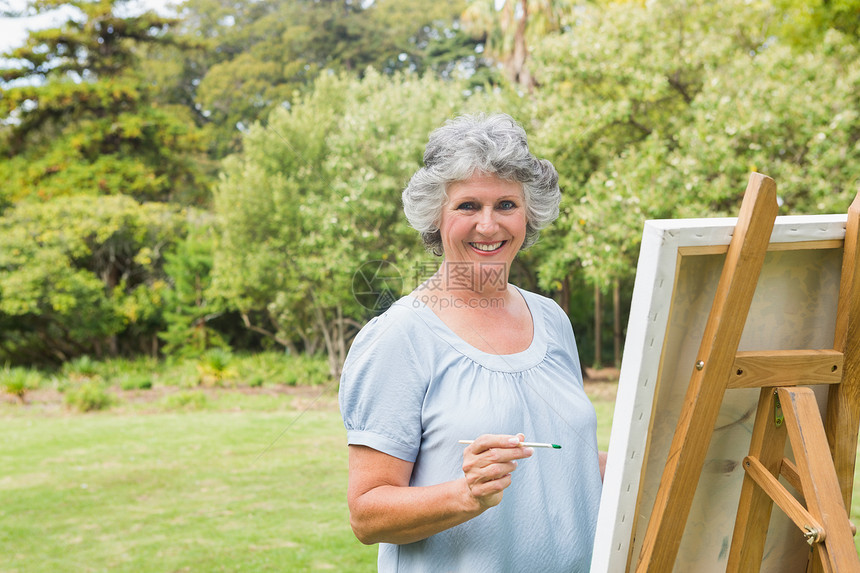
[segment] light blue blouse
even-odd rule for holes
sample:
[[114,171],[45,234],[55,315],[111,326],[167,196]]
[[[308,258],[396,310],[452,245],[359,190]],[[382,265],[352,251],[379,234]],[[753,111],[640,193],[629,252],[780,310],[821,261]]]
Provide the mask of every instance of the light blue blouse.
[[413,463],[412,486],[432,485],[461,478],[463,446],[457,442],[487,433],[525,434],[527,440],[560,444],[562,449],[536,449],[533,457],[520,461],[500,504],[472,520],[415,543],[401,545],[379,544],[380,572],[460,572],[589,571],[601,485],[598,463],[595,412],[584,391],[573,332],[568,318],[553,300],[521,290],[535,323],[532,344],[519,354],[495,355],[482,352],[462,340],[420,301],[407,295],[366,325],[357,336],[343,368],[339,399],[349,444],[363,445]]

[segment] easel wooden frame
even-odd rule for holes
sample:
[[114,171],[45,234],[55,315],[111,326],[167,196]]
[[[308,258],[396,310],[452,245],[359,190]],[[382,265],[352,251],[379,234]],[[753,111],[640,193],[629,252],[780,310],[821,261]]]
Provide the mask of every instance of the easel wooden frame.
[[[767,249],[777,212],[776,187],[772,179],[753,173],[750,180],[708,320],[678,426],[676,430],[636,568],[637,572],[663,572],[672,570],[724,393],[730,386],[730,381],[740,373],[758,370],[764,374],[754,383],[748,375],[743,385],[771,386],[768,371],[775,367],[787,376],[776,376],[775,384],[805,383],[807,376],[788,376],[809,365],[813,373],[818,371],[820,352],[775,352],[738,355],[738,346]],[[844,370],[837,367],[833,377],[835,402],[842,405],[831,410],[828,441],[834,444],[834,472],[841,480],[813,485],[810,481],[810,469],[805,463],[800,478],[815,518],[829,513],[821,510],[815,500],[827,500],[830,511],[840,511],[827,490],[817,488],[840,483],[842,498],[850,502],[853,484],[854,457],[844,460],[844,451],[856,452],[860,414],[857,388],[860,382],[857,376],[840,376]],[[856,236],[846,239],[843,262],[843,272],[837,317],[846,316],[837,323],[836,349],[845,363],[856,364],[858,352],[855,344],[849,344],[848,327],[857,321],[850,311],[855,309],[860,291],[860,267],[856,264],[857,224],[860,202],[855,201],[850,226]],[[743,560],[741,547],[753,538],[752,528],[767,531],[769,498],[753,493],[755,480],[745,479],[745,487],[761,506],[751,511],[741,509],[747,519],[734,530],[741,538],[734,543],[729,566],[736,567],[740,562],[757,569],[761,561],[761,552],[746,552]],[[839,517],[830,516],[826,525],[836,533],[828,533],[825,541],[827,550],[817,550],[816,555],[836,570],[860,570],[860,564],[850,536],[845,540],[843,532],[848,530],[846,506],[839,498],[844,524],[837,524]],[[753,444],[757,451],[782,458],[782,451],[767,444]],[[794,428],[802,430],[810,417],[794,418]],[[771,434],[762,430],[754,433],[754,438]],[[811,447],[825,445],[820,440]],[[766,423],[766,411],[760,420]],[[831,362],[837,357],[827,355]]]
[[[805,384],[819,372],[822,353],[818,350],[786,352],[737,353],[739,345],[777,214],[776,186],[771,178],[753,172],[749,182],[708,321],[679,422],[672,443],[636,570],[641,573],[672,570],[723,396],[737,378],[744,378],[742,387]],[[832,401],[842,406],[830,409],[830,431],[825,439],[824,425],[816,418],[818,409],[809,389],[802,393],[780,387],[779,395],[788,406],[785,410],[793,445],[804,447],[795,453],[800,461],[798,473],[812,519],[807,519],[820,565],[827,571],[860,571],[860,565],[850,532],[846,507],[850,507],[860,414],[858,395],[860,377],[842,374],[847,363],[855,374],[858,356],[857,340],[849,340],[849,327],[860,319],[855,312],[860,291],[860,267],[857,263],[857,239],[860,198],[849,208],[833,353],[825,353],[825,368],[831,367]],[[746,476],[729,562],[730,570],[755,571],[760,567],[772,499],[750,472]],[[770,436],[767,407],[774,408],[765,393],[753,433],[753,454],[744,461],[747,468],[761,457],[771,464],[761,475],[779,476],[785,440],[763,441]],[[821,455],[829,443],[835,444],[831,461]],[[761,550],[749,551],[747,545],[754,541]],[[843,459],[845,450],[854,452],[850,460]],[[816,462],[808,458],[817,449]],[[758,378],[746,373],[759,371]],[[754,499],[755,507],[747,507]]]

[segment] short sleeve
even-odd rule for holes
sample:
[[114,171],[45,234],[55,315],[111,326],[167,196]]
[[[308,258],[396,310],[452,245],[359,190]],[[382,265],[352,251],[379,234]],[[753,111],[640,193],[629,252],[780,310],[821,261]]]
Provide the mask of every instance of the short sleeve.
[[425,363],[416,348],[420,347],[423,323],[416,325],[414,321],[420,322],[409,309],[395,305],[365,326],[356,338],[347,356],[340,382],[339,401],[349,444],[366,446],[409,462],[415,462],[422,438],[422,407],[429,380]]
[[582,387],[581,365],[578,353],[578,349],[570,319],[561,307],[552,299],[545,297],[540,297],[540,302],[542,302],[547,322],[546,325],[549,339],[559,346],[564,354],[568,355],[572,364],[572,371],[576,373],[578,384]]

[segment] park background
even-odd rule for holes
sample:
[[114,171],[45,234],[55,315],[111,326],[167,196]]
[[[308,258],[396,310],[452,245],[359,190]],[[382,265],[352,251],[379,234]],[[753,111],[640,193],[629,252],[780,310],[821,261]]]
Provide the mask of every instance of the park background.
[[[736,215],[750,170],[776,179],[781,214],[845,213],[860,184],[860,0],[593,1],[551,0],[190,0],[152,12],[139,2],[40,0],[0,5],[6,18],[53,13],[44,27],[31,30],[0,59],[0,410],[0,571],[372,569],[374,551],[351,538],[345,510],[345,446],[334,397],[345,353],[360,326],[433,272],[439,261],[425,251],[402,215],[399,194],[420,163],[429,131],[460,112],[505,111],[524,124],[534,152],[557,166],[563,193],[560,218],[515,264],[511,282],[558,300],[574,326],[583,364],[592,372],[607,373],[620,362],[642,227],[646,219]],[[588,386],[601,419],[601,446],[607,446],[615,385],[591,381]]]

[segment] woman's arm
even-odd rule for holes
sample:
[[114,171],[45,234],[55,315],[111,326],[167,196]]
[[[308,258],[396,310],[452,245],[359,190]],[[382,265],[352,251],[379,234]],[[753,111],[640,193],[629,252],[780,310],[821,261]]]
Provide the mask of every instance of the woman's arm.
[[413,464],[364,446],[349,445],[349,472],[348,501],[351,525],[356,536],[362,543],[369,544],[383,542],[401,544],[418,541],[471,519],[501,501],[504,489],[511,483],[511,474],[516,468],[516,460],[528,457],[534,452],[517,444],[525,438],[519,436],[483,435],[464,449],[463,478],[432,486],[409,487]]

